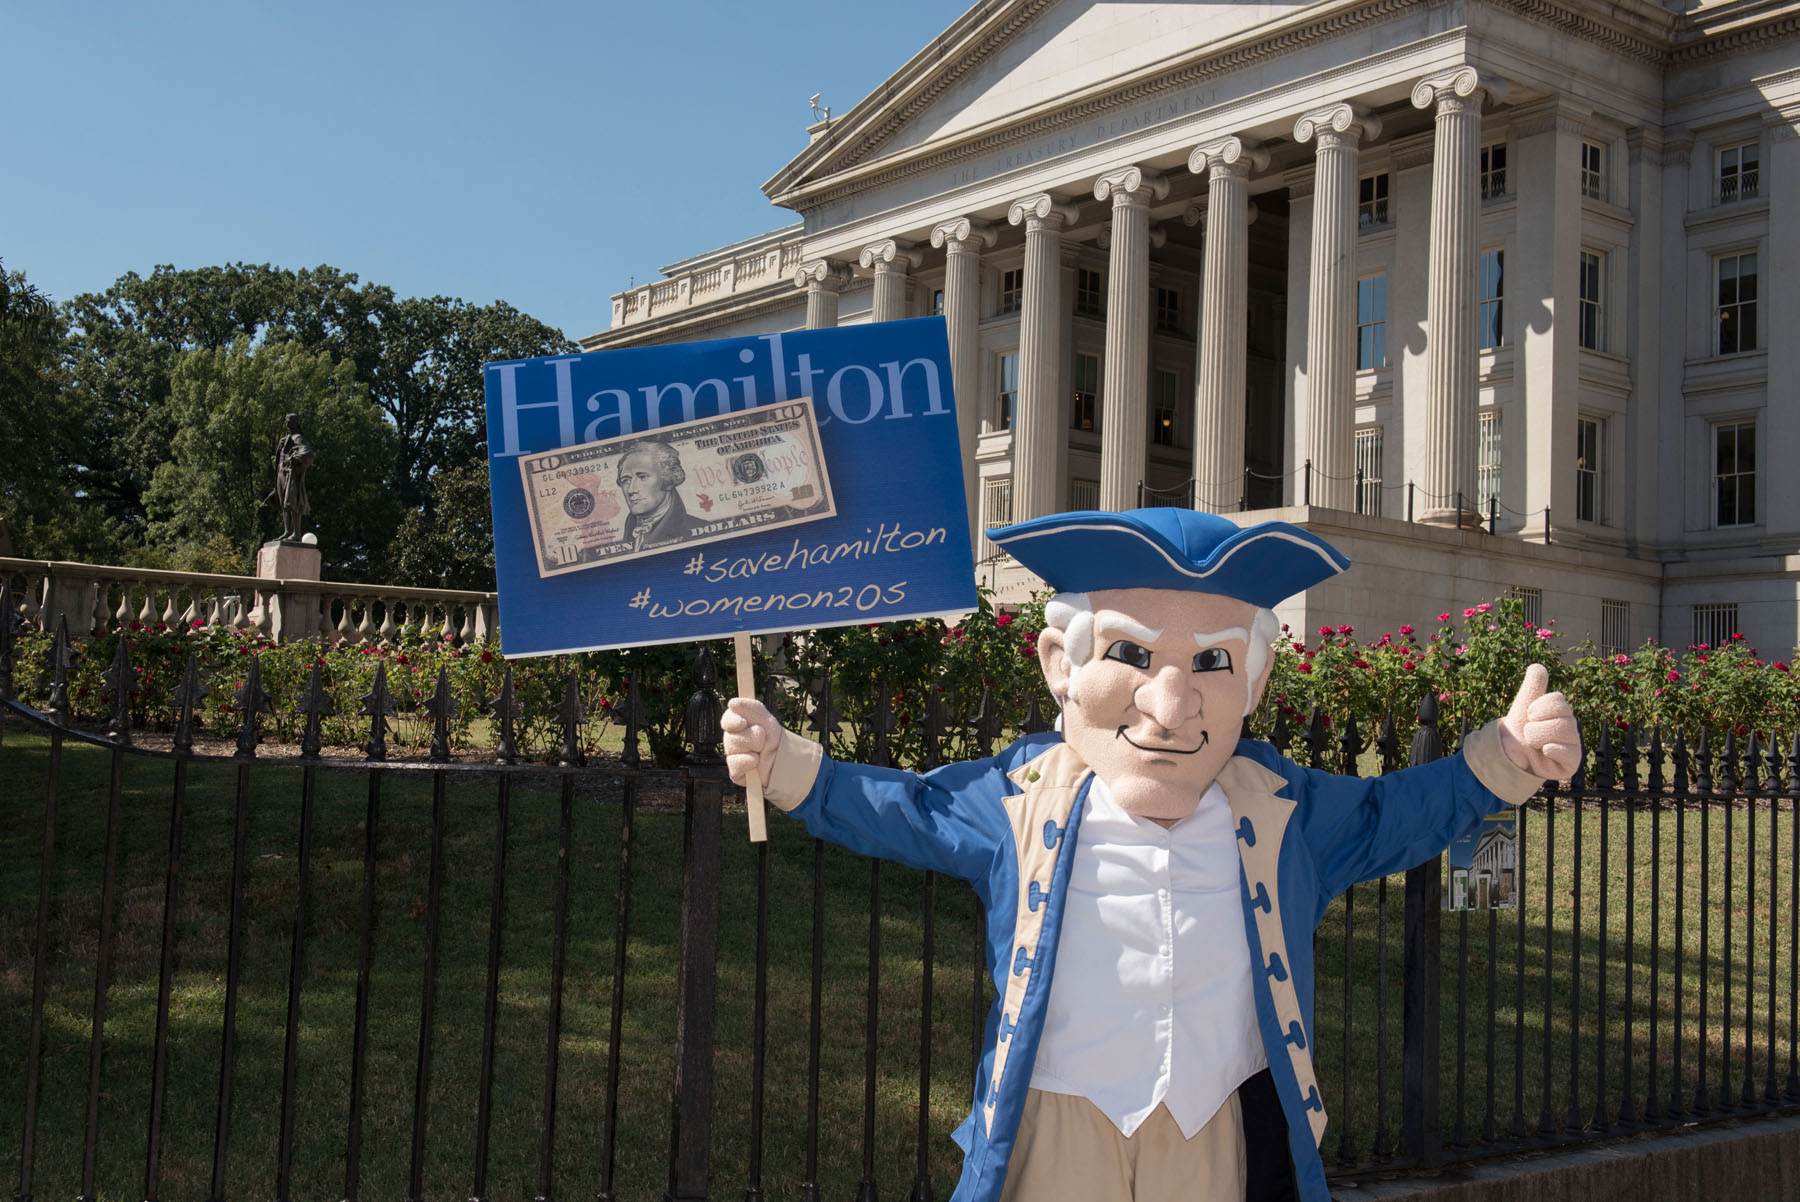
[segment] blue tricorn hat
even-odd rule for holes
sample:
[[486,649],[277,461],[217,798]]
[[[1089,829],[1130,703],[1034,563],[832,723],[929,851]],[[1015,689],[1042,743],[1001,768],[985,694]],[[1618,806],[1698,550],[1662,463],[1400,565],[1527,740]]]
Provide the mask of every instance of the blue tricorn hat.
[[1350,567],[1350,560],[1322,538],[1292,524],[1273,520],[1242,528],[1222,516],[1186,509],[1150,508],[1120,512],[1080,511],[1054,514],[987,531],[989,538],[1061,593],[1127,588],[1177,589],[1224,595],[1267,608]]

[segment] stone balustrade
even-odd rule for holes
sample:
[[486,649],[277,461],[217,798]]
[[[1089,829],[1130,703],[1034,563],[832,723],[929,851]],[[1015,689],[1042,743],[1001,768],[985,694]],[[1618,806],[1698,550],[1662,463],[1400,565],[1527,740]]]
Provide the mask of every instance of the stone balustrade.
[[631,288],[612,297],[612,330],[696,306],[715,303],[723,299],[772,287],[790,288],[793,274],[802,261],[802,235],[796,227],[730,247],[691,264],[670,269],[666,278]]
[[80,637],[136,622],[173,628],[198,622],[260,632],[283,642],[310,637],[353,644],[391,642],[403,626],[416,626],[462,644],[484,641],[497,635],[497,593],[322,581],[276,579],[9,558],[0,558],[0,580],[10,584],[15,611],[28,629],[52,630],[65,617],[72,635]]

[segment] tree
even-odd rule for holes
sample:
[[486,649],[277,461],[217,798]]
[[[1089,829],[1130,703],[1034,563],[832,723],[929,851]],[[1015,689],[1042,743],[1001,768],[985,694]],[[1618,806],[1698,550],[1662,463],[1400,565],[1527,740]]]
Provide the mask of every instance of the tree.
[[60,310],[19,272],[7,272],[0,263],[0,517],[6,521],[17,554],[41,558],[66,558],[109,540],[98,514],[83,513],[77,502],[79,481],[71,468],[83,418],[64,393],[67,375],[63,357],[67,328]]
[[[172,379],[182,355],[227,348],[241,338],[253,347],[283,343],[351,365],[370,398],[392,423],[391,460],[376,472],[403,510],[423,513],[408,529],[419,532],[461,529],[466,518],[436,477],[485,459],[484,362],[575,351],[561,333],[502,302],[479,307],[448,297],[396,298],[392,290],[328,266],[298,271],[240,263],[197,269],[158,266],[147,278],[129,272],[104,293],[79,295],[69,306],[72,391],[86,419],[72,456],[88,482],[87,494],[123,535],[114,557],[132,559],[135,547],[170,548],[167,533],[151,538],[146,527],[149,488],[176,441],[179,423],[171,402]],[[396,583],[423,583],[401,575],[384,540],[366,547],[370,573]],[[491,553],[491,534],[485,548],[475,544],[457,562],[472,563]],[[421,565],[430,561],[416,552],[406,562]],[[449,504],[453,512],[440,519],[438,505]]]
[[256,546],[279,533],[280,517],[263,503],[274,479],[273,450],[292,412],[318,455],[307,484],[312,508],[308,528],[317,532],[328,579],[365,579],[376,573],[402,510],[386,480],[394,454],[394,436],[349,361],[291,343],[254,346],[243,336],[223,348],[185,352],[172,372],[168,412],[175,431],[167,460],[156,467],[145,497],[152,546],[181,569],[243,573],[253,570]]

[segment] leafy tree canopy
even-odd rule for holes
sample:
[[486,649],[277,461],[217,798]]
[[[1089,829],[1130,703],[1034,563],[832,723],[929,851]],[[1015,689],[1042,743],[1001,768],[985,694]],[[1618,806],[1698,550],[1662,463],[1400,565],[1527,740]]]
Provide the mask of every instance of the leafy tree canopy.
[[[503,302],[478,306],[448,297],[408,298],[329,265],[300,270],[234,263],[188,270],[162,265],[146,276],[127,272],[104,292],[81,294],[51,315],[59,374],[51,390],[65,433],[53,456],[65,488],[51,519],[33,522],[20,553],[59,552],[118,562],[226,562],[239,552],[247,530],[204,520],[172,490],[205,459],[186,436],[200,413],[174,396],[178,371],[198,373],[189,391],[240,387],[254,371],[272,371],[284,383],[331,381],[319,404],[339,397],[345,379],[385,418],[386,435],[366,444],[355,481],[344,474],[348,460],[320,458],[319,484],[347,495],[377,484],[389,500],[388,523],[342,548],[341,572],[399,583],[434,583],[451,578],[474,587],[491,583],[491,530],[469,502],[470,468],[485,459],[483,362],[575,351],[563,334]],[[324,374],[289,363],[294,353],[324,357]],[[276,367],[261,365],[260,351],[280,345],[289,348]],[[190,360],[189,355],[229,351],[234,359]],[[401,573],[406,570],[442,565],[415,580]],[[168,531],[151,531],[152,519],[175,523]],[[19,509],[12,497],[0,492],[0,504]],[[395,544],[397,535],[427,546]],[[210,370],[227,382],[199,379]],[[208,550],[206,538],[228,540]],[[165,466],[176,470],[159,484]]]
[[399,518],[400,502],[382,479],[393,458],[394,434],[357,379],[353,364],[288,342],[253,346],[243,337],[222,348],[188,351],[179,357],[172,376],[169,410],[175,432],[168,459],[157,466],[145,498],[152,544],[176,569],[252,574],[257,545],[280,532],[280,516],[264,502],[274,476],[274,446],[285,430],[285,415],[293,412],[317,456],[307,483],[312,512],[305,526],[318,534],[329,579],[366,578]]

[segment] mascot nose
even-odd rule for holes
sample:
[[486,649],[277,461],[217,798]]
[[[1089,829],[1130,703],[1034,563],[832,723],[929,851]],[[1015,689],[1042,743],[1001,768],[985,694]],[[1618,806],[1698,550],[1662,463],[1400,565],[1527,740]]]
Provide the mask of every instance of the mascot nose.
[[1201,712],[1200,694],[1192,687],[1188,674],[1175,665],[1167,665],[1139,687],[1134,698],[1137,709],[1166,729],[1175,729]]

